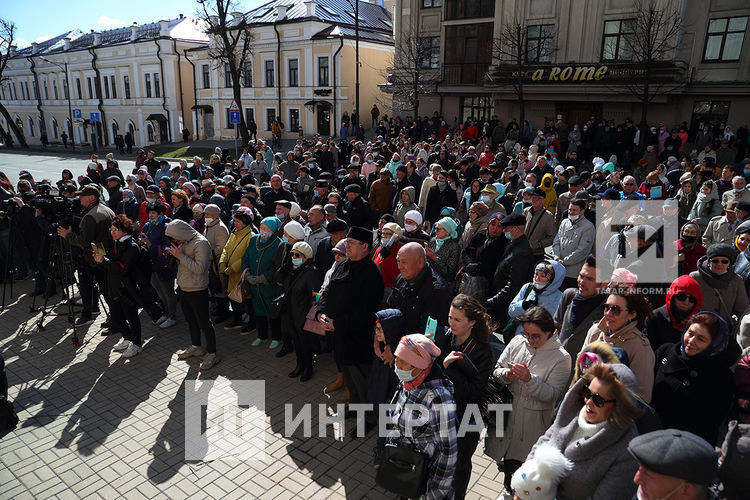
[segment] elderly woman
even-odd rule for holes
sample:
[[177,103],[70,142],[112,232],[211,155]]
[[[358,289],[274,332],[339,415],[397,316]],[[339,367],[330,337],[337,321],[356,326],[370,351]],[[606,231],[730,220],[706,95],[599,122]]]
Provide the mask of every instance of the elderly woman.
[[[536,265],[532,281],[523,285],[511,303],[508,311],[510,318],[516,322],[518,317],[534,306],[542,306],[551,314],[556,313],[562,294],[560,287],[565,276],[565,267],[558,262],[545,260]],[[520,334],[523,329],[519,323],[515,329],[515,334]]]
[[468,219],[464,230],[459,241],[459,245],[463,251],[468,247],[472,239],[477,232],[487,228],[489,210],[487,206],[483,201],[475,201],[470,205],[468,212]]
[[513,472],[520,467],[534,444],[551,423],[555,405],[564,392],[570,374],[571,360],[570,356],[560,343],[552,316],[545,308],[537,306],[530,309],[517,319],[522,325],[523,333],[512,338],[496,363],[493,376],[499,382],[507,386],[513,396],[513,406],[503,437],[497,436],[495,429],[488,429],[484,452],[497,461],[499,469],[504,473],[504,484],[507,491],[511,491],[510,483]]
[[173,220],[179,219],[184,221],[189,224],[193,218],[193,213],[189,205],[189,201],[186,193],[181,189],[176,189],[171,192],[172,211],[171,215]]
[[649,317],[645,324],[645,332],[654,350],[658,349],[661,345],[669,343],[679,343],[683,333],[692,316],[701,310],[703,302],[703,292],[701,287],[695,279],[687,275],[683,275],[674,280],[671,284],[667,292],[665,305],[654,310],[653,316]]
[[[452,498],[454,493],[454,475],[457,462],[457,448],[456,421],[454,408],[453,385],[443,374],[436,360],[441,353],[440,349],[429,339],[421,334],[412,334],[401,338],[395,352],[395,372],[400,381],[398,389],[395,409],[391,417],[398,436],[388,436],[391,442],[398,441],[400,436],[410,436],[402,442],[409,445],[428,456],[428,468],[426,489],[423,494],[424,498]],[[423,406],[427,408],[426,423],[416,426],[412,420],[415,411],[408,411],[416,406]]]
[[720,198],[718,192],[718,188],[713,181],[707,180],[702,185],[695,201],[689,213],[687,218],[699,224],[702,232],[704,232],[710,219],[722,213],[722,207]]
[[259,151],[255,154],[255,158],[249,165],[250,173],[258,184],[259,186],[261,181],[266,175],[266,161],[263,152]]
[[395,207],[393,214],[396,223],[403,227],[406,213],[413,210],[419,210],[418,206],[415,202],[415,188],[412,186],[407,186],[400,191],[398,200]]
[[215,272],[222,286],[217,290],[209,290],[211,297],[215,303],[216,313],[213,319],[214,323],[221,323],[227,320],[229,316],[229,300],[227,297],[227,282],[224,275],[219,271],[219,263],[221,255],[229,237],[229,231],[225,224],[220,219],[221,212],[220,207],[214,204],[208,204],[204,210],[204,216],[205,224],[203,234],[211,245],[212,253],[211,272]]
[[396,259],[398,252],[402,245],[400,241],[403,231],[399,225],[393,222],[384,225],[381,232],[380,244],[376,249],[373,258],[374,263],[378,266],[384,281],[384,301],[390,294],[390,290],[394,285],[400,273]]
[[[242,266],[242,259],[247,249],[251,237],[254,233],[252,227],[253,213],[250,208],[240,206],[236,211],[233,218],[234,228],[225,244],[219,259],[219,272],[227,277],[227,291],[233,290],[241,280]],[[247,300],[242,303],[231,302],[232,314],[232,319],[224,325],[225,329],[243,327],[241,334],[249,334],[254,328],[255,322],[251,303]],[[243,322],[243,312],[248,312],[250,320],[246,326]]]
[[709,246],[705,257],[700,258],[698,262],[698,269],[690,274],[699,284],[704,294],[703,311],[710,311],[716,313],[729,323],[734,324],[733,315],[740,320],[749,304],[743,281],[733,270],[734,263],[737,256],[736,250],[731,245],[718,243]]
[[435,223],[435,236],[431,238],[426,251],[427,258],[430,260],[430,266],[449,283],[454,282],[458,271],[461,250],[457,241],[457,225],[454,219],[450,217],[444,217]]
[[656,352],[656,371],[652,404],[664,428],[676,428],[697,434],[713,445],[717,443],[719,428],[729,413],[733,394],[733,377],[730,367],[736,360],[733,352],[740,353],[727,347],[730,342],[728,326],[722,318],[712,312],[699,312],[691,318],[683,335],[677,343],[664,344]]
[[291,334],[297,361],[296,367],[288,376],[293,379],[299,376],[302,382],[306,382],[312,378],[314,345],[317,340],[312,333],[305,332],[303,328],[308,311],[312,305],[313,293],[320,289],[322,278],[312,262],[312,248],[302,240],[293,244],[290,252],[292,268],[290,272],[286,274],[283,282],[284,298],[281,314],[284,319],[285,327]]
[[273,278],[274,271],[280,268],[284,254],[283,250],[284,242],[275,234],[281,226],[281,221],[275,217],[266,217],[261,222],[259,234],[251,236],[247,249],[242,258],[242,268],[245,273],[245,279],[250,285],[250,291],[254,312],[257,319],[258,336],[251,345],[255,347],[260,346],[269,336],[269,329],[271,337],[270,349],[275,349],[281,345],[281,329],[280,318],[274,313],[271,302],[279,296],[279,288]]
[[165,235],[166,225],[173,220],[166,216],[166,205],[159,200],[147,206],[148,221],[143,228],[140,238],[140,243],[148,249],[151,262],[151,284],[156,291],[164,308],[164,315],[155,321],[163,329],[173,327],[176,323],[177,298],[175,290],[176,265],[167,260],[167,250],[170,246],[170,239]]
[[[458,422],[465,421],[467,404],[479,405],[486,385],[493,368],[492,351],[488,343],[492,329],[492,322],[481,303],[471,296],[460,294],[454,298],[451,304],[448,317],[449,330],[441,338],[439,345],[442,354],[438,359],[445,368],[445,373],[453,384]],[[472,464],[471,460],[480,437],[480,432],[468,431],[458,438],[458,459],[454,480],[455,497],[462,500],[465,496],[471,475]],[[482,423],[471,421],[472,424]]]
[[641,395],[646,402],[650,402],[653,382],[654,354],[648,339],[642,332],[646,321],[652,314],[651,308],[647,300],[640,291],[635,288],[618,285],[611,288],[603,306],[604,317],[590,328],[584,341],[584,345],[597,341],[603,341],[611,346],[624,349],[627,354],[629,365],[636,377]]
[[562,452],[565,457],[573,463],[573,468],[558,486],[557,495],[558,500],[569,500],[586,498],[596,500],[631,499],[638,488],[632,481],[638,466],[627,450],[627,445],[638,433],[633,419],[642,413],[638,405],[638,387],[632,371],[623,364],[594,363],[584,374],[565,396],[554,422],[534,446],[527,458],[532,459],[540,445],[548,443]]

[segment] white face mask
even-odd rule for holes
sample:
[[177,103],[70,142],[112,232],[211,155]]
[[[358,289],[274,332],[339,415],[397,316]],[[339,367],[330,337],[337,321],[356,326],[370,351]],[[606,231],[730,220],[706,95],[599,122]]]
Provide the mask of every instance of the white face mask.
[[405,226],[406,231],[411,232],[415,231],[417,229],[417,225],[413,224],[405,224],[404,228]]
[[549,283],[547,282],[542,282],[534,280],[533,283],[533,285],[534,289],[539,290],[541,290],[545,288]]
[[204,217],[205,223],[205,224],[209,225],[216,219],[208,217]]
[[578,215],[569,215],[569,220],[570,218],[571,222],[575,222],[580,219],[581,215],[580,214]]

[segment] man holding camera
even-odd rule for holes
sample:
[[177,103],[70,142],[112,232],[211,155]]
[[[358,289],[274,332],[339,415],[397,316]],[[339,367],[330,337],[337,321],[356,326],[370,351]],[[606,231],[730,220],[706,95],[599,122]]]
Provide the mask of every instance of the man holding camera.
[[[109,229],[115,213],[100,201],[101,193],[95,186],[87,185],[79,193],[79,199],[84,211],[77,234],[72,232],[71,228],[57,227],[57,234],[65,239],[69,244],[80,252],[78,262],[79,286],[83,307],[81,315],[76,321],[76,326],[84,325],[92,321],[92,313],[98,309],[96,303],[97,297],[94,290],[94,281],[98,284],[100,290],[104,290],[104,281],[105,277],[103,271],[95,267],[95,262],[93,258],[93,248],[99,244],[103,246],[105,250],[111,246],[112,242]],[[110,328],[110,333],[115,333],[114,329]]]

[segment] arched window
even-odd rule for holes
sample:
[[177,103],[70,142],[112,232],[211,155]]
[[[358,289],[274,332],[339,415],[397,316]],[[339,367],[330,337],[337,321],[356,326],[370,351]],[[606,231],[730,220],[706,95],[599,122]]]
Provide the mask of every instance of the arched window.
[[50,128],[51,134],[53,139],[58,139],[58,125],[56,120],[53,116],[50,121]]
[[117,122],[114,120],[113,119],[111,123],[112,137],[113,141],[114,139],[118,134],[119,132],[119,128]]
[[73,137],[73,130],[72,125],[69,119],[67,117],[65,120],[65,130],[67,134],[69,137]]
[[147,133],[147,140],[150,144],[154,142],[154,129],[151,123],[147,121],[146,125]]
[[19,118],[21,117],[16,117],[15,119],[15,123],[18,128],[22,131],[23,131],[23,124],[21,119]]
[[28,133],[29,137],[33,137],[35,134],[35,130],[33,120],[31,117],[27,117],[28,131]]
[[136,134],[136,128],[133,122],[128,120],[127,129],[133,139],[134,140],[135,140]]

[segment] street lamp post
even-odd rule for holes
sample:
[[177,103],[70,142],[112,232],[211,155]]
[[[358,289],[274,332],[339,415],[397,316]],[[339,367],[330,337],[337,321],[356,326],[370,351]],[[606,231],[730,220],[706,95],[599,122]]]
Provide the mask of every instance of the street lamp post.
[[68,63],[64,61],[64,67],[59,64],[52,61],[42,56],[41,59],[60,68],[64,70],[65,74],[65,83],[67,90],[67,98],[69,115],[70,131],[71,132],[70,136],[72,151],[75,152],[75,142],[73,130],[73,122],[72,113],[71,96],[72,90],[69,83],[68,72]]

